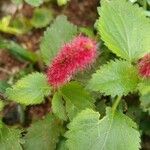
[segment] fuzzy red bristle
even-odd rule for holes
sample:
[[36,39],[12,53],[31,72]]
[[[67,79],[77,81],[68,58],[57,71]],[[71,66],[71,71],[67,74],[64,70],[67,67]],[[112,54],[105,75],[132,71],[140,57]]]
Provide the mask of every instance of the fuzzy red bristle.
[[140,75],[143,77],[148,78],[150,77],[150,53],[146,55],[139,61],[139,62],[138,66]]
[[56,56],[52,62],[52,63],[48,69],[48,70],[47,74],[49,83],[54,87],[58,87],[64,84],[69,81],[76,72],[80,71],[85,69],[95,61],[97,54],[96,49],[96,42],[93,40],[89,38],[83,36],[79,36],[69,43],[64,45],[60,50],[60,51],[57,56]]

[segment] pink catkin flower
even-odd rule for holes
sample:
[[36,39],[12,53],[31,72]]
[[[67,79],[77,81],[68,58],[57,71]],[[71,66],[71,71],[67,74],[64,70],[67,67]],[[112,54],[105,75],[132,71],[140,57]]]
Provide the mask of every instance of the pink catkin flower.
[[140,75],[143,77],[148,78],[150,77],[150,53],[146,55],[139,61],[139,62],[138,66]]
[[76,72],[86,69],[89,66],[95,61],[97,55],[96,46],[96,42],[92,40],[89,38],[82,36],[77,36],[73,41],[69,43],[64,45],[60,50],[60,51],[57,56],[56,56],[52,62],[52,63],[48,69],[47,76],[48,76],[48,80],[51,85],[56,88],[61,86],[68,82]]

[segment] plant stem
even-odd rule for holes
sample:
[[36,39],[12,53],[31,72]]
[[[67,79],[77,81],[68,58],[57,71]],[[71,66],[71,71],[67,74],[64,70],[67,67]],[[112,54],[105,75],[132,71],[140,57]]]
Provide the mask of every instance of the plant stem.
[[113,113],[117,110],[116,109],[120,102],[121,98],[122,97],[118,96],[115,101],[112,107],[112,111]]

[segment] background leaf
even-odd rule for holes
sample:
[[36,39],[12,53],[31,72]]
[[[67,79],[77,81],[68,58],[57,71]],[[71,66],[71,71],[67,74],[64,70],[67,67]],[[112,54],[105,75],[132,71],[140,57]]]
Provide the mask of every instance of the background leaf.
[[10,26],[19,30],[21,30],[22,34],[25,34],[31,31],[32,30],[32,26],[30,22],[30,19],[25,17],[26,16],[17,16],[11,20],[10,25]]
[[30,5],[34,6],[35,7],[40,6],[43,2],[43,0],[26,0],[24,1]]
[[130,92],[132,92],[136,89],[138,82],[138,76],[136,68],[129,63],[129,62],[121,60],[114,60],[116,61],[111,61],[107,64],[103,65],[96,73],[92,75],[92,79],[90,80],[88,86],[86,87],[93,91],[98,91],[105,94],[106,95],[110,95],[113,97],[117,95],[119,96],[126,95]]
[[9,50],[9,52],[17,58],[22,60],[26,60],[32,62],[36,62],[37,60],[37,55],[34,53],[26,49],[25,49],[16,43],[12,41],[4,40],[1,38],[0,39],[0,47],[1,49],[5,49]]
[[13,34],[18,36],[18,35],[23,33],[21,30],[14,27],[12,27],[10,26],[10,22],[12,17],[9,15],[8,16],[4,16],[0,21],[0,31],[6,33]]
[[98,22],[98,30],[100,33],[102,39],[111,51],[122,58],[133,61],[138,59],[140,58],[150,51],[150,32],[149,27],[150,29],[150,23],[149,19],[145,16],[144,10],[137,5],[133,5],[132,3],[125,0],[115,0],[111,1],[107,0],[108,1],[102,1],[101,6],[99,9],[100,18]]
[[9,99],[22,104],[26,105],[37,104],[41,103],[44,99],[44,96],[46,96],[50,94],[50,90],[51,90],[50,86],[48,85],[46,77],[42,73],[38,73],[36,72],[24,77],[25,78],[20,79],[16,84],[11,87],[13,88],[8,88],[6,92],[6,96],[7,95]]
[[68,126],[69,130],[66,134],[67,139],[67,145],[69,149],[70,150],[84,150],[82,149],[91,150],[138,150],[140,147],[140,135],[138,131],[136,129],[136,124],[129,118],[123,114],[118,112],[115,112],[115,114],[112,114],[111,108],[107,110],[107,114],[103,119],[99,120],[100,115],[99,114],[99,113],[89,109],[87,109],[83,111],[78,115],[73,120]]
[[54,57],[55,57],[59,50],[61,46],[65,43],[70,41],[77,32],[77,27],[67,21],[67,18],[64,16],[61,16],[57,17],[53,24],[49,27],[47,29],[44,34],[44,36],[42,40],[40,48],[41,48],[41,53],[43,57],[44,61],[47,65],[49,65]]
[[36,28],[41,28],[45,27],[52,21],[53,17],[52,13],[49,9],[45,8],[36,8],[34,11],[33,16],[31,20],[31,24]]

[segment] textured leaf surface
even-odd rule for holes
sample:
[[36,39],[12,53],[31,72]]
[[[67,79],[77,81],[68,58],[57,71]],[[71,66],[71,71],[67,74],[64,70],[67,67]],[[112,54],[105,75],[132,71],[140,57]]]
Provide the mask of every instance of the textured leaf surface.
[[77,27],[67,21],[67,18],[64,16],[61,16],[57,17],[53,24],[49,27],[47,29],[42,40],[41,45],[41,51],[44,61],[48,66],[54,57],[55,57],[59,50],[61,46],[65,43],[70,41],[77,32]]
[[66,112],[64,104],[62,97],[62,95],[58,92],[54,94],[56,95],[53,96],[52,103],[52,110],[54,114],[58,117],[63,120],[67,120]]
[[43,0],[25,0],[25,2],[35,7],[40,6],[43,2]]
[[31,20],[32,25],[36,28],[40,28],[45,27],[51,22],[53,18],[52,13],[49,9],[43,8],[36,8],[34,11],[33,18]]
[[95,74],[93,74],[92,78],[89,83],[87,87],[93,91],[98,91],[103,93],[106,95],[116,96],[117,95],[119,96],[126,95],[130,92],[133,92],[137,86],[138,82],[138,77],[136,68],[129,63],[130,62],[119,60],[115,60],[117,61],[111,61],[107,64],[103,65]]
[[86,109],[87,108],[94,108],[94,102],[93,98],[79,83],[75,82],[70,82],[70,83],[64,86],[61,90],[62,95],[66,102],[66,111],[70,119],[71,119],[78,113],[82,110]]
[[21,143],[20,138],[21,135],[19,130],[6,127],[7,126],[2,126],[2,128],[0,128],[0,149],[3,150],[22,150],[22,148],[20,144]]
[[141,107],[142,107],[144,111],[148,111],[150,115],[150,79],[145,79],[144,81],[139,84],[138,88],[140,92],[141,96],[140,95]]
[[139,132],[134,128],[136,128],[136,124],[129,118],[123,114],[118,112],[114,114],[112,114],[110,108],[108,111],[107,109],[107,114],[103,119],[99,120],[100,116],[98,112],[94,112],[93,110],[88,109],[83,111],[78,115],[73,120],[69,125],[69,131],[67,131],[66,136],[68,140],[67,141],[67,145],[69,149],[70,150],[85,150],[83,149],[90,150],[138,150],[140,147],[140,136]]
[[8,88],[6,91],[6,93],[9,99],[17,102],[23,104],[28,105],[33,104],[37,104],[41,103],[44,99],[44,96],[46,96],[50,94],[50,88],[47,82],[47,80],[45,76],[41,73],[33,73],[19,80],[16,84],[11,87],[13,88]]
[[34,123],[28,130],[28,132],[26,136],[25,137],[25,144],[23,146],[25,150],[55,150],[56,146],[56,144],[60,135],[61,130],[61,126],[59,124],[58,120],[56,120],[54,116],[50,115],[48,115],[44,120],[40,120],[40,121]]
[[150,32],[149,27],[150,29],[150,23],[149,19],[145,16],[143,9],[139,8],[138,5],[134,5],[130,2],[128,2],[125,0],[114,0],[112,1],[108,0],[104,0],[101,5],[103,6],[99,9],[100,18],[98,22],[98,29],[100,32],[101,37],[105,43],[108,48],[117,55],[128,60],[135,60],[143,56],[147,53],[150,52]]

